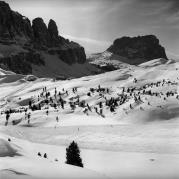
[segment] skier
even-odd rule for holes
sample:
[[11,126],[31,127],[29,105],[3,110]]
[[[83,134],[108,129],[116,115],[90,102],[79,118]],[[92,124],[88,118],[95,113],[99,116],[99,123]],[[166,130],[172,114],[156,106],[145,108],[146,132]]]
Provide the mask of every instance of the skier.
[[31,113],[29,112],[27,116],[28,120],[28,125],[30,122]]
[[37,155],[41,157],[41,153],[39,151]]
[[45,152],[44,157],[45,158],[47,158],[47,154]]
[[8,113],[7,111],[6,118],[7,123],[10,117],[9,111]]
[[56,120],[58,123],[59,121],[59,117],[57,115]]

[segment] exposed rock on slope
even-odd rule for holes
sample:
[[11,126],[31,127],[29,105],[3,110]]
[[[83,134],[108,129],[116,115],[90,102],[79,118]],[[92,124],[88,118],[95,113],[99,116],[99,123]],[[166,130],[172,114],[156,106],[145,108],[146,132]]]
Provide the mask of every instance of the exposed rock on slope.
[[8,4],[2,1],[0,1],[0,36],[2,40],[12,40],[16,38],[18,36],[16,35],[32,38],[33,34],[31,26],[30,21],[29,19],[23,16],[18,13],[11,10]]
[[48,31],[51,39],[53,43],[52,45],[54,45],[54,46],[58,44],[59,42],[58,33],[58,29],[55,21],[51,19],[50,20],[48,26]]
[[122,62],[121,57],[119,57],[119,56],[107,51],[106,51],[102,53],[94,54],[90,55],[88,58],[89,63],[94,64],[92,65],[96,66],[105,72],[106,71],[111,71],[115,70],[120,69],[130,68],[130,65],[126,63]]
[[49,45],[50,41],[50,37],[47,27],[42,18],[35,18],[32,22],[32,27],[34,34],[34,41],[39,45],[41,46],[39,47],[44,46],[49,46],[50,44]]
[[146,36],[141,36],[130,38],[132,37],[123,37],[119,39],[116,39],[113,43],[113,45],[108,48],[107,51],[112,52],[112,53],[122,57],[125,57],[124,62],[135,65],[137,65],[144,62],[159,58],[163,58],[167,59],[167,58],[164,47],[161,46],[156,36],[152,35],[148,35]]
[[45,63],[40,53],[34,52],[30,52],[24,53],[22,52],[20,53],[6,57],[0,58],[0,67],[5,69],[9,69],[14,72],[17,73],[27,74],[31,74],[32,72],[32,64],[37,65],[45,65]]
[[88,58],[89,62],[97,67],[106,71],[111,71],[117,69],[125,68],[130,65],[137,65],[156,59],[164,59],[165,61],[169,61],[166,55],[164,47],[161,46],[156,36],[152,35],[148,35],[146,36],[141,36],[130,38],[132,37],[123,37],[119,39],[116,39],[110,47],[104,52],[97,54],[93,54]]
[[[45,59],[47,55],[51,55],[50,59],[53,64],[53,58],[58,57],[59,61],[59,65],[61,60],[67,64],[72,65],[76,63],[82,64],[86,62],[86,56],[84,48],[78,44],[70,41],[58,35],[58,29],[56,23],[51,18],[47,27],[42,18],[35,18],[32,22],[32,26],[29,19],[16,12],[12,11],[8,4],[0,0],[0,66],[5,69],[11,70],[17,73],[28,74],[34,73],[33,66],[44,67],[48,68],[45,63]],[[59,68],[59,75],[60,73],[60,66]],[[35,69],[38,70],[38,68]]]

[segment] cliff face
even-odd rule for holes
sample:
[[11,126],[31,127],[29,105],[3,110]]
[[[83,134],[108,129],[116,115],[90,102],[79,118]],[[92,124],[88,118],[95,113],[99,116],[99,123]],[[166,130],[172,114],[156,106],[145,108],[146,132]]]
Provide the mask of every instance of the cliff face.
[[32,38],[33,34],[31,26],[30,21],[29,19],[23,16],[18,13],[11,10],[8,4],[2,1],[0,1],[0,38],[4,40],[13,40],[17,37],[15,36],[24,36],[30,38]]
[[111,46],[106,50],[114,54],[125,58],[124,62],[134,65],[137,65],[144,62],[159,58],[163,58],[167,59],[167,58],[164,47],[161,46],[156,36],[152,35],[149,35],[145,36],[141,36],[130,38],[132,37],[123,37],[114,41],[112,46]]
[[[0,0],[0,66],[13,71],[24,74],[28,74],[32,73],[32,65],[45,66],[45,62],[44,57],[45,55],[42,56],[42,54],[52,55],[52,61],[54,56],[58,56],[59,60],[61,60],[69,65],[76,63],[80,63],[81,64],[86,62],[86,55],[83,47],[76,43],[70,41],[60,36],[59,35],[57,26],[55,22],[51,18],[47,27],[42,18],[35,18],[31,23],[29,19],[16,12],[12,11],[8,4]],[[7,50],[12,48],[19,50],[13,50],[13,54],[11,50]]]

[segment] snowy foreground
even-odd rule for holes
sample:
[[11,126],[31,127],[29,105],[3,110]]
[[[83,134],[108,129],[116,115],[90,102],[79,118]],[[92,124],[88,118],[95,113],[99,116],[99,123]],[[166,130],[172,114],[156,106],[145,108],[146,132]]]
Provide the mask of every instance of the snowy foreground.
[[[161,59],[157,59],[143,64],[137,67],[129,65],[122,69],[94,76],[90,76],[66,81],[54,81],[50,79],[38,79],[29,82],[28,77],[1,70],[0,75],[0,109],[2,113],[0,116],[0,179],[11,179],[15,178],[19,179],[46,178],[51,179],[55,178],[98,179],[102,178],[117,179],[179,179],[179,173],[179,100],[177,95],[179,94],[179,63],[169,62],[165,62]],[[25,116],[24,112],[17,112],[10,115],[9,121],[6,127],[6,116],[3,112],[8,109],[14,109],[18,110],[28,106],[30,99],[34,104],[38,104],[43,98],[37,99],[45,85],[50,93],[54,95],[55,87],[57,91],[68,90],[68,95],[64,93],[62,96],[66,103],[63,110],[61,107],[50,107],[48,116],[46,106],[42,106],[41,110],[31,111],[31,116],[29,124]],[[105,104],[105,98],[109,99],[118,97],[123,93],[128,93],[124,89],[136,87],[136,91],[146,85],[145,91],[152,91],[153,95],[145,93],[139,95],[141,99],[137,102],[129,93],[127,100],[122,104],[117,106],[113,112]],[[81,151],[81,157],[85,168],[82,168],[65,164],[66,158],[66,148],[73,140],[77,142]],[[67,103],[76,99],[77,95],[91,107],[91,111],[84,112],[84,108],[77,106],[73,111]],[[96,91],[89,96],[87,94],[91,88],[98,88],[99,84],[103,88],[109,88],[109,92],[101,95]],[[94,107],[97,107],[100,101],[103,105],[102,115],[96,113]],[[38,157],[38,151],[42,154],[47,153],[48,158]],[[148,84],[160,82],[157,86]],[[77,92],[73,93],[72,89],[77,87]],[[55,120],[58,115],[59,122]],[[136,77],[137,82],[133,82]],[[167,92],[170,94],[166,97]]]

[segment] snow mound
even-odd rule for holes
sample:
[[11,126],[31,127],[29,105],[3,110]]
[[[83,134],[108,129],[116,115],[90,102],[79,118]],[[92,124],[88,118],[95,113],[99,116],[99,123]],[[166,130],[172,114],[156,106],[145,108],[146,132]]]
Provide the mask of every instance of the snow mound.
[[[14,140],[9,142],[5,140],[8,136],[2,134],[2,138],[0,138],[0,173],[1,179],[19,178],[26,179],[46,178],[49,179],[57,178],[62,179],[73,179],[71,178],[80,179],[90,179],[88,178],[95,179],[100,179],[107,178],[103,175],[89,169],[87,169],[71,165],[65,164],[61,162],[53,161],[49,158],[51,157],[45,159],[45,158],[37,156],[37,153],[33,153],[37,150],[33,147],[36,145],[30,142],[14,138],[12,139]],[[8,157],[13,157],[11,158],[6,158]],[[18,157],[15,156],[20,156]]]
[[22,79],[23,77],[23,75],[17,74],[9,74],[11,75],[6,75],[0,76],[0,83],[10,83],[17,82],[17,81]]
[[35,177],[32,178],[32,177],[22,173],[9,169],[5,170],[7,169],[0,171],[0,175],[2,178],[3,179],[35,179]]
[[138,66],[146,68],[153,67],[160,65],[162,65],[168,63],[169,60],[162,58],[158,58],[160,59],[155,59],[141,64]]
[[11,144],[3,139],[0,139],[0,157],[7,157],[7,156],[11,157],[19,155],[20,154],[18,154],[16,149],[10,145]]
[[[102,68],[103,69],[112,69],[112,70],[116,69],[123,69],[132,67],[133,66],[123,62],[125,58],[114,54],[108,51],[104,51],[106,52],[91,55],[91,57],[90,55],[88,59],[90,63],[91,64],[96,65]],[[110,70],[108,70],[110,71],[112,71]]]
[[25,78],[26,81],[34,81],[38,78],[36,76],[32,75],[27,75]]
[[13,72],[4,70],[0,68],[0,76],[5,75],[12,75],[16,73]]

